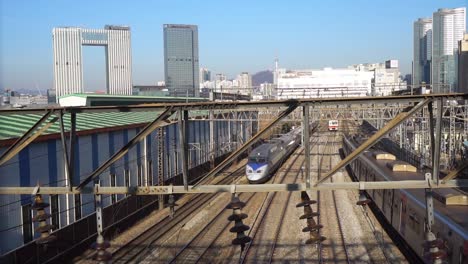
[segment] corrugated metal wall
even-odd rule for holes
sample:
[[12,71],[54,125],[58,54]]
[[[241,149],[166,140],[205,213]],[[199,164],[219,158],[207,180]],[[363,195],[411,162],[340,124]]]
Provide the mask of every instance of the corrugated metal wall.
[[[51,140],[43,142],[32,143],[0,168],[0,186],[33,186],[39,183],[43,186],[65,186],[66,182],[65,178],[62,151],[60,140]],[[157,168],[158,160],[158,144],[157,131],[154,131],[141,142],[133,148],[122,158],[116,162],[105,172],[100,175],[100,182],[102,186],[111,186],[111,174],[115,174],[116,186],[126,186],[125,174],[129,174],[129,182],[132,187],[138,184],[138,177],[141,173],[142,186],[149,183],[158,184]],[[79,182],[104,162],[138,133],[139,128],[122,130],[77,137],[75,152],[75,185]],[[0,195],[0,251],[1,255],[23,244],[22,210],[21,206],[32,202],[31,195]],[[209,121],[191,120],[188,125],[189,161],[189,169],[209,161]],[[76,212],[81,212],[81,219],[93,213],[95,208],[93,195],[81,195],[81,208],[75,208],[76,197],[72,195],[58,195],[58,201],[59,227],[62,228],[78,220]],[[165,166],[163,177],[165,181],[181,173],[182,164],[177,155],[180,148],[177,123],[164,127],[165,137],[163,141],[165,146],[164,161]],[[228,152],[226,145],[229,140],[228,122],[230,122],[231,135],[238,133],[241,126],[232,121],[215,121],[215,144],[216,158]],[[108,206],[112,204],[112,199],[109,195],[103,197],[103,206]],[[251,130],[245,130],[247,124],[244,124],[244,138],[251,138]],[[50,197],[45,195],[44,200],[50,202]],[[123,199],[125,195],[118,195],[117,200]],[[0,153],[7,149],[2,147]],[[48,210],[50,214],[51,207]]]

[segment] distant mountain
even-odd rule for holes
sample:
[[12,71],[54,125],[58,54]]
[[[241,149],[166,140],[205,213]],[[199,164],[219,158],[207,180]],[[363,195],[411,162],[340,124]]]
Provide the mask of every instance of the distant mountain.
[[[18,94],[33,95],[37,95],[41,94],[43,95],[47,95],[47,90],[41,89],[35,89],[25,88],[21,88],[19,89],[11,89],[9,90],[14,91],[18,93]],[[0,93],[3,94],[7,89],[4,88],[0,88]]]
[[267,82],[268,83],[273,83],[273,72],[269,70],[264,70],[266,71],[262,71],[255,73],[252,77],[252,85],[254,86],[258,86],[263,83]]

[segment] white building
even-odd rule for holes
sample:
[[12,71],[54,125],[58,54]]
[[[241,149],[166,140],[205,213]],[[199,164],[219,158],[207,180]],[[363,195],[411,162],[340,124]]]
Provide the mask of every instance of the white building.
[[252,84],[252,76],[247,72],[242,72],[241,74],[237,76],[237,87],[239,88],[237,92],[243,94],[251,94]]
[[277,90],[277,99],[284,99],[309,98],[332,97],[355,97],[371,95],[372,80],[374,77],[374,72],[370,71],[356,70],[352,68],[344,69],[339,69],[325,68],[322,70],[303,70],[287,71],[283,69],[278,69]]
[[432,55],[432,18],[420,18],[414,22],[413,30],[413,68],[412,83],[415,85],[419,84],[422,82],[431,83],[430,69],[431,65],[430,66]]
[[452,92],[455,90],[457,83],[457,62],[456,58],[458,47],[458,41],[463,40],[463,35],[466,29],[466,10],[465,6],[460,8],[450,9],[439,9],[437,12],[433,13],[433,29],[432,52],[432,74],[433,92],[436,93]]
[[402,90],[406,89],[406,82],[402,81],[400,77],[400,73],[398,68],[388,68],[384,69],[374,69],[374,77],[372,85],[372,89],[371,96],[384,96],[391,95],[395,91]]
[[200,72],[199,76],[200,80],[200,83],[204,83],[208,81],[211,81],[211,71],[206,68],[200,68]]
[[270,83],[264,83],[260,84],[260,87],[255,87],[254,91],[252,95],[252,99],[255,101],[266,100],[274,100],[276,97],[276,92],[275,85]]
[[117,95],[132,95],[132,70],[131,47],[131,36],[129,27],[115,26],[105,26],[105,29],[87,29],[70,27],[60,28],[54,28],[52,34],[53,42],[54,64],[54,86],[57,98],[67,94],[84,92],[83,81],[83,72],[82,45],[97,46],[106,46],[106,59],[107,93]]

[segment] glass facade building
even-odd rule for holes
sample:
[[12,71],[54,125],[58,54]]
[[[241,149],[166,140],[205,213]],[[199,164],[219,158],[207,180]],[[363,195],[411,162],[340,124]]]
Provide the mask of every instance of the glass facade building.
[[186,25],[164,24],[164,43],[165,77],[165,83],[170,95],[172,96],[189,97],[199,97],[199,68],[198,45],[198,28],[194,25]]
[[457,90],[457,72],[458,64],[457,59],[458,47],[458,43],[463,37],[464,32],[466,29],[466,7],[450,9],[440,9],[433,14],[433,27],[432,50],[432,73],[433,93],[442,93],[453,92]]
[[432,18],[421,18],[414,22],[414,38],[413,45],[414,43],[413,52],[413,67],[412,84],[418,85],[424,82],[428,84],[431,83],[430,76],[431,78],[430,71],[432,55]]

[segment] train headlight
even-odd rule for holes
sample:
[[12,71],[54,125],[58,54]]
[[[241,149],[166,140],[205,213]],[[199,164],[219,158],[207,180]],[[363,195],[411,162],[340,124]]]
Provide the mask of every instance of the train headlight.
[[250,169],[246,172],[250,173],[254,172]]
[[257,170],[257,173],[261,173],[263,171],[261,170]]

